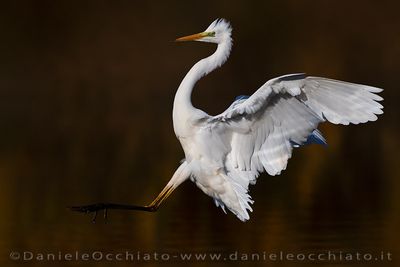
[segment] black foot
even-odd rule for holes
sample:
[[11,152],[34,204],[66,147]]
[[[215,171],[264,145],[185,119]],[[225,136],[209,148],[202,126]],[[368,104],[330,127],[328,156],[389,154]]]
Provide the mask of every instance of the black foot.
[[127,210],[134,210],[141,211],[154,212],[158,209],[156,205],[143,206],[131,205],[122,204],[108,203],[98,203],[94,204],[79,206],[73,206],[68,208],[72,211],[73,211],[85,213],[94,213],[93,215],[92,222],[96,222],[97,212],[103,210],[104,212],[104,219],[106,222],[107,218],[108,210],[110,209]]
[[92,222],[95,223],[96,221],[98,211],[104,210],[104,218],[106,222],[107,220],[107,209],[109,208],[109,204],[103,203],[97,203],[95,204],[80,206],[73,206],[68,208],[72,211],[73,211],[85,213],[93,213]]
[[72,211],[87,213],[96,212],[101,210],[105,210],[108,208],[108,204],[104,203],[98,203],[94,204],[79,206],[73,206],[68,208]]

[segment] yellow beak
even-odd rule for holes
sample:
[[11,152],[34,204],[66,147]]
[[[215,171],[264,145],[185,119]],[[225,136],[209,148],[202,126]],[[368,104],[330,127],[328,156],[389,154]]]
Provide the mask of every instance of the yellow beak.
[[207,34],[206,32],[201,32],[203,33],[199,33],[191,35],[178,38],[175,40],[176,42],[189,41],[193,41],[198,40],[208,35]]

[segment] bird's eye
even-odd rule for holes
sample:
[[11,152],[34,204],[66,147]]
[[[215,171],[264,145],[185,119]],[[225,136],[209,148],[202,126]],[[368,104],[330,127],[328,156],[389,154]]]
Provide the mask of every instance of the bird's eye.
[[211,31],[213,32],[208,32],[207,36],[208,35],[210,37],[215,37],[215,31]]

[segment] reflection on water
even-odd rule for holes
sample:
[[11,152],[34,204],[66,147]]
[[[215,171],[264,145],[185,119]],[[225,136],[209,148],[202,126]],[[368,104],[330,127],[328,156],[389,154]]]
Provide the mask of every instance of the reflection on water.
[[[96,224],[91,223],[91,217],[67,211],[65,208],[68,204],[91,199],[118,199],[120,193],[131,194],[128,202],[151,200],[152,196],[134,185],[132,181],[119,185],[120,180],[108,188],[107,193],[96,196],[97,187],[89,187],[83,191],[70,186],[61,189],[56,194],[50,192],[57,189],[46,186],[36,176],[35,185],[16,188],[10,187],[16,194],[9,195],[1,227],[2,231],[1,250],[7,253],[11,251],[58,252],[68,253],[76,251],[84,252],[100,251],[117,253],[122,251],[172,253],[190,252],[257,253],[283,251],[288,253],[295,252],[324,252],[328,250],[336,251],[355,252],[359,251],[380,254],[381,250],[395,253],[398,249],[396,233],[398,216],[392,213],[390,192],[388,188],[381,192],[368,187],[369,193],[361,192],[354,186],[342,191],[340,178],[328,175],[312,178],[312,183],[319,184],[304,200],[301,191],[295,188],[302,182],[294,174],[295,170],[288,170],[288,174],[278,178],[262,177],[256,186],[252,188],[252,194],[255,199],[254,210],[250,221],[244,224],[230,214],[226,215],[214,206],[211,200],[200,192],[190,181],[182,185],[158,212],[153,214],[137,212],[110,211],[107,224],[99,215]],[[29,262],[34,266],[42,266],[42,262]],[[76,262],[61,262],[66,265],[76,265]],[[133,264],[129,262],[120,262],[121,266]],[[9,264],[10,260],[2,258],[2,262]],[[109,266],[105,260],[98,265]],[[151,267],[158,262],[145,263]],[[326,154],[330,152],[322,150],[317,153]],[[132,189],[125,189],[128,184],[132,184]],[[174,260],[173,265],[184,263]],[[43,186],[47,189],[39,192]],[[191,262],[195,265],[201,263]],[[154,184],[160,183],[154,180]]]
[[[0,77],[0,212],[0,266],[9,266],[13,264],[9,257],[10,251],[63,252],[119,251],[200,252],[301,252],[334,250],[371,252],[392,251],[394,260],[399,253],[400,195],[399,133],[398,82],[400,35],[395,35],[400,26],[396,4],[353,1],[345,4],[309,1],[282,1],[273,4],[268,1],[233,3],[219,5],[213,0],[200,7],[192,3],[121,1],[86,6],[78,2],[33,1],[21,7],[11,2],[0,10],[0,29],[2,33]],[[169,41],[208,25],[211,20],[222,15],[233,22],[235,44],[231,60],[220,70],[201,81],[192,96],[196,105],[214,114],[226,108],[236,95],[249,94],[267,79],[284,73],[303,72],[384,87],[385,113],[376,123],[345,127],[322,124],[322,132],[326,135],[329,145],[326,149],[316,146],[296,149],[286,171],[278,177],[261,176],[250,192],[255,201],[250,221],[243,224],[231,214],[226,215],[190,182],[185,182],[156,214],[110,211],[108,223],[104,223],[100,215],[96,224],[90,222],[91,217],[67,211],[66,206],[103,201],[142,204],[150,202],[164,186],[182,158],[182,151],[173,133],[170,112],[175,90],[185,72],[194,62],[212,51],[211,46],[194,44],[176,46]],[[30,266],[55,265],[51,263],[31,261]],[[81,263],[64,261],[56,264],[69,266]],[[105,266],[110,264],[103,261],[89,264]],[[119,262],[121,266],[133,265],[129,262]],[[275,262],[283,267],[291,262]],[[146,266],[158,265],[149,261]],[[183,264],[175,260],[171,265]]]

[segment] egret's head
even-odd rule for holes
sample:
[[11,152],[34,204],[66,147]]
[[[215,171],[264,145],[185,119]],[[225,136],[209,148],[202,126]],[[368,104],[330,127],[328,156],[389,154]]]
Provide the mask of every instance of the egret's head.
[[216,19],[216,20],[212,22],[208,28],[203,32],[183,37],[176,39],[176,41],[197,41],[215,43],[219,44],[220,43],[226,40],[231,38],[231,33],[232,29],[229,22],[224,19]]

